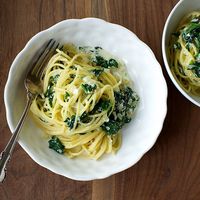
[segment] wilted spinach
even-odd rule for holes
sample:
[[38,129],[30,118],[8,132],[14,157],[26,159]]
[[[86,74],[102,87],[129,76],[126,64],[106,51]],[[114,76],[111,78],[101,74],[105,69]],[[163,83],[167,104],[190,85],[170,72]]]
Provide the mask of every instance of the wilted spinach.
[[63,144],[61,142],[57,136],[52,136],[52,138],[48,141],[49,145],[49,148],[53,149],[55,151],[60,154],[63,154],[64,152],[64,148],[65,148]]

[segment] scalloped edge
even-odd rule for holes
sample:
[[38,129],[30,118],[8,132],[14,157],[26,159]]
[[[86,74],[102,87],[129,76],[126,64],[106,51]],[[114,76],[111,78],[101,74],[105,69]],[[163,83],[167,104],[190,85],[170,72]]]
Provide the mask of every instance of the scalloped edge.
[[13,132],[14,128],[10,120],[10,116],[11,112],[10,112],[8,103],[6,100],[8,96],[8,88],[14,69],[15,64],[18,59],[34,41],[38,36],[38,35],[46,33],[51,31],[62,24],[74,21],[96,20],[97,20],[103,23],[108,23],[109,25],[116,26],[121,29],[123,29],[128,32],[144,46],[144,48],[148,50],[152,57],[154,59],[157,66],[156,66],[159,70],[159,72],[162,78],[162,83],[165,88],[163,99],[165,99],[165,102],[161,116],[162,119],[160,125],[155,128],[157,131],[157,137],[155,137],[152,143],[144,148],[143,152],[133,164],[133,162],[126,165],[126,167],[122,167],[115,170],[114,169],[112,173],[105,173],[102,175],[90,177],[82,177],[74,175],[73,176],[70,174],[58,173],[55,168],[53,169],[49,169],[45,164],[40,161],[30,152],[25,144],[19,140],[18,142],[31,158],[37,163],[41,166],[55,173],[66,177],[74,180],[83,181],[87,181],[106,178],[112,175],[120,172],[131,167],[135,164],[142,158],[144,154],[150,150],[155,143],[162,129],[164,121],[166,116],[167,110],[167,96],[168,94],[167,89],[167,85],[162,72],[162,69],[153,52],[148,45],[147,45],[142,41],[132,32],[126,28],[120,25],[108,22],[104,20],[96,18],[85,18],[81,19],[72,19],[64,20],[52,26],[47,29],[40,32],[35,35],[29,40],[25,46],[18,54],[15,58],[10,68],[10,69],[7,81],[5,86],[4,93],[4,101],[6,109],[6,117],[10,130]]

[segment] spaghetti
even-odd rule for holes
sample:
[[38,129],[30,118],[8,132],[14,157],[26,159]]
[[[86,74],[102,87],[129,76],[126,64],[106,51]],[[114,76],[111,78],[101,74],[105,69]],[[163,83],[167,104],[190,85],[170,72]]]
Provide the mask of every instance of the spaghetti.
[[169,57],[171,69],[172,73],[176,79],[180,84],[185,91],[192,94],[196,96],[200,96],[200,12],[192,12],[183,18],[178,27],[176,33],[172,34],[169,46]]
[[64,154],[71,158],[79,156],[84,156],[96,159],[100,158],[103,154],[108,153],[115,152],[121,147],[121,129],[123,125],[131,120],[135,108],[139,99],[137,95],[130,87],[130,82],[126,73],[123,63],[112,58],[99,47],[92,48],[86,47],[80,47],[79,49],[72,45],[65,45],[61,50],[57,49],[55,54],[50,60],[45,70],[43,80],[43,93],[36,96],[31,106],[31,111],[36,122],[42,128],[49,138],[49,147],[53,149],[60,154]]

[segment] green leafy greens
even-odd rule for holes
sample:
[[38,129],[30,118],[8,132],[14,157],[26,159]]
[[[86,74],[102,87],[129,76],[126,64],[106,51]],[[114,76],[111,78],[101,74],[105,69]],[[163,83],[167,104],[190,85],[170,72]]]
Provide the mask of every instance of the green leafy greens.
[[191,63],[188,67],[188,69],[193,70],[195,72],[196,76],[200,78],[200,63],[198,62],[193,62],[195,63]]
[[65,147],[64,146],[61,142],[57,136],[52,136],[52,138],[48,141],[49,145],[49,148],[53,149],[55,151],[60,154],[63,154],[64,152]]
[[113,120],[108,120],[110,121],[106,122],[101,126],[104,131],[109,135],[112,135],[118,133],[118,131],[122,128],[122,124],[120,122]]
[[182,31],[182,37],[186,44],[186,48],[190,51],[190,47],[192,43],[193,44],[196,46],[197,50],[197,55],[195,56],[196,60],[194,61],[189,65],[188,64],[188,69],[193,71],[196,76],[200,78],[200,17],[195,17],[197,18],[192,19],[188,26],[185,27]]
[[133,112],[139,100],[139,98],[135,92],[129,87],[128,87],[123,90],[118,91],[120,92],[115,92],[115,106],[113,111],[109,117],[109,121],[104,123],[103,122],[102,128],[108,135],[112,135],[117,133],[123,126],[126,123],[130,122],[133,114]]
[[94,114],[99,113],[103,111],[108,110],[111,106],[110,100],[108,100],[100,99],[98,103],[95,106],[92,111],[88,113],[84,112],[79,118],[79,120],[83,123],[88,123],[93,119],[90,116],[90,114]]
[[68,101],[67,100],[70,96],[70,95],[67,91],[64,96],[64,102]]
[[110,100],[100,99],[99,101],[95,106],[93,110],[93,113],[100,113],[101,112],[109,109],[111,105]]
[[66,122],[66,124],[71,130],[74,126],[75,120],[75,115],[72,115],[71,118],[67,118],[64,122]]
[[45,97],[47,97],[49,101],[50,106],[52,107],[53,97],[54,99],[54,94],[53,87],[50,85],[49,84],[45,93]]
[[100,77],[101,73],[105,70],[101,69],[95,69],[91,71],[94,75],[98,77],[99,75]]
[[81,86],[85,93],[88,94],[92,93],[96,88],[97,86],[94,84],[95,85],[83,84]]
[[45,93],[45,97],[47,97],[49,101],[50,106],[52,107],[52,104],[54,96],[54,92],[53,88],[55,84],[56,84],[58,79],[60,75],[58,74],[54,76],[52,76],[50,77],[49,82],[47,89]]
[[105,59],[101,56],[96,56],[94,62],[96,66],[100,66],[104,68],[112,68],[110,67],[118,68],[118,62],[114,59],[112,58],[108,60]]
[[83,123],[89,123],[90,122],[92,118],[88,116],[90,115],[88,113],[84,112],[79,118],[79,120]]
[[187,41],[191,42],[194,38],[194,37],[198,37],[199,35],[200,24],[198,23],[190,23],[184,30],[182,34],[184,40]]

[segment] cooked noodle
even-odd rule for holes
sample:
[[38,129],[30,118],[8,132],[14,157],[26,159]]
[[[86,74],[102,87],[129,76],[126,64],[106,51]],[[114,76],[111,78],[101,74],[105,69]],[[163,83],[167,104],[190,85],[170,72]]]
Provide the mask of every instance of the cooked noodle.
[[[55,54],[50,60],[46,68],[43,79],[43,93],[38,95],[34,100],[31,106],[31,110],[37,123],[48,136],[53,136],[49,143],[49,147],[54,149],[59,153],[63,153],[69,157],[84,156],[96,159],[100,158],[103,154],[108,153],[115,152],[121,147],[121,135],[120,130],[113,134],[107,134],[104,128],[110,128],[108,127],[102,128],[103,124],[109,123],[109,118],[115,109],[116,100],[115,99],[115,92],[119,92],[127,86],[130,85],[130,81],[124,76],[117,71],[124,69],[123,63],[118,62],[119,66],[116,68],[112,67],[108,69],[104,69],[100,66],[94,65],[91,59],[94,57],[91,50],[78,51],[74,46],[66,45],[63,50],[57,49]],[[136,103],[138,100],[137,94],[133,93]],[[54,145],[61,146],[57,150]],[[115,64],[114,59],[109,59]],[[101,51],[96,48],[98,52]]]
[[184,18],[180,23],[176,31],[176,33],[172,34],[169,47],[169,57],[171,69],[174,76],[186,92],[191,93],[196,96],[200,96],[200,12],[193,12],[184,17]]

